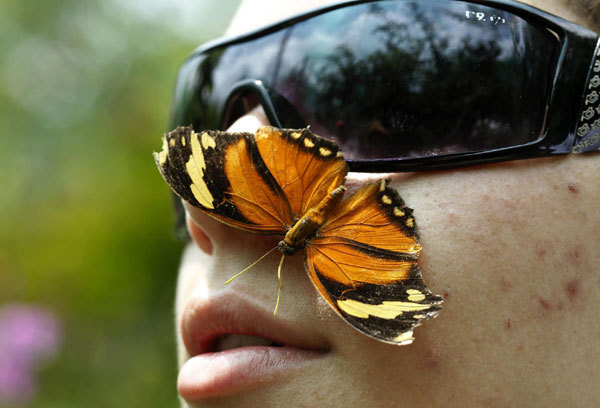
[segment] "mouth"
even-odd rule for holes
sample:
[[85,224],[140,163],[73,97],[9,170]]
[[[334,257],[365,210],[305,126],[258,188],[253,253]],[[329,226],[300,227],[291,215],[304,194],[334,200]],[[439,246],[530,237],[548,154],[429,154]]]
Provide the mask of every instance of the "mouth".
[[327,355],[329,348],[326,342],[317,335],[311,333],[310,327],[274,316],[269,310],[264,309],[250,301],[239,297],[234,294],[222,295],[208,299],[192,299],[184,308],[181,327],[181,336],[190,357],[181,368],[178,380],[178,391],[182,398],[189,402],[201,400],[207,398],[234,394],[253,387],[263,386],[316,364]]
[[220,352],[238,348],[255,346],[260,347],[260,346],[273,347],[284,347],[283,343],[280,343],[267,338],[256,336],[237,334],[227,334],[221,336],[216,340],[213,348],[215,352]]

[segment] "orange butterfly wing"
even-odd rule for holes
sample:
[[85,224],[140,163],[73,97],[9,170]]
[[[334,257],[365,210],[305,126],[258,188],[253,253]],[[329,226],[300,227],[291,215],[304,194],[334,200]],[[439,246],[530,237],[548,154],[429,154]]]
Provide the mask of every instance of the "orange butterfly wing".
[[436,316],[441,307],[441,297],[430,292],[422,278],[418,265],[418,255],[421,249],[416,232],[416,225],[410,208],[406,207],[396,191],[387,186],[386,180],[362,188],[338,207],[307,245],[305,252],[305,267],[312,282],[336,312],[355,328],[376,339],[396,344],[409,344],[412,340],[413,328],[419,325],[422,320]]
[[286,130],[270,127],[263,127],[256,132],[256,144],[264,162],[288,199],[293,213],[296,217],[300,217],[309,209],[316,205],[335,188],[342,184],[347,173],[347,165],[341,152],[335,144],[325,139],[315,136],[309,129],[299,130]]
[[222,222],[233,227],[260,234],[284,235],[308,205],[319,201],[333,189],[342,183],[347,171],[346,164],[337,147],[334,143],[313,135],[308,129],[298,131],[284,130],[267,127],[259,129],[256,134],[213,131],[196,132],[190,127],[179,127],[163,137],[163,151],[155,154],[155,160],[164,179],[181,198]]

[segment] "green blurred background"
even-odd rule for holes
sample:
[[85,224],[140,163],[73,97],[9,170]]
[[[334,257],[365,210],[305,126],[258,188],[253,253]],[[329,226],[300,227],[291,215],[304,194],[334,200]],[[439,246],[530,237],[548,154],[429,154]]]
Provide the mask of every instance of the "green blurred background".
[[239,1],[173,0],[42,0],[38,1],[4,0],[0,2],[0,122],[1,126],[0,171],[3,186],[0,193],[0,306],[16,302],[49,309],[58,316],[63,331],[59,353],[39,372],[38,392],[26,406],[45,407],[178,407],[175,384],[177,375],[172,316],[176,271],[181,245],[171,235],[171,205],[169,193],[153,162],[152,151],[160,148],[160,136],[166,129],[171,94],[178,66],[197,45],[222,34]]

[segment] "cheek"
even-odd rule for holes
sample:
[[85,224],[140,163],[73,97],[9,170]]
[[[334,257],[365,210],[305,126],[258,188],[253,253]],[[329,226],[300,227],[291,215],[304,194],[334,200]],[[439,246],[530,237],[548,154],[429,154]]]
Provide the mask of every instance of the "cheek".
[[[599,304],[597,295],[586,289],[592,282],[589,271],[594,269],[594,238],[600,234],[593,227],[598,222],[586,208],[593,208],[594,198],[589,199],[573,185],[594,188],[578,179],[577,173],[568,160],[556,161],[538,159],[535,164],[517,163],[428,174],[395,176],[394,184],[409,207],[413,208],[423,247],[420,263],[424,279],[433,291],[444,296],[444,306],[437,319],[416,330],[417,347],[423,349],[417,365],[423,367],[428,376],[439,373],[448,387],[464,387],[468,384],[483,394],[496,394],[498,383],[523,393],[555,378],[568,377],[584,363],[586,353],[582,351],[598,325],[591,312]],[[542,401],[545,397],[541,386],[534,390]],[[567,369],[563,361],[573,361]]]
[[423,247],[421,263],[425,273],[433,277],[442,276],[447,297],[451,296],[450,287],[465,288],[489,296],[512,285],[526,292],[552,284],[563,275],[551,272],[566,271],[571,265],[572,252],[577,251],[577,226],[586,224],[573,209],[567,180],[561,180],[559,171],[552,172],[552,178],[532,167],[515,168],[508,167],[479,170],[473,169],[436,175],[434,182],[422,177],[398,185],[406,190],[402,194],[408,205],[414,208]]

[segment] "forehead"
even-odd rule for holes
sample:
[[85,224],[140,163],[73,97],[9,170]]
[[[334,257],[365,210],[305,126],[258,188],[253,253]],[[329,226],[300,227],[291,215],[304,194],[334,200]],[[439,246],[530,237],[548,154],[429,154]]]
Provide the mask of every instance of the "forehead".
[[[243,0],[231,23],[226,33],[228,35],[239,35],[262,27],[269,24],[318,7],[339,2],[331,0],[307,0],[299,1],[263,0]],[[562,17],[579,24],[592,28],[588,13],[579,5],[577,1],[569,0],[521,0],[522,3],[531,5],[548,12]]]

